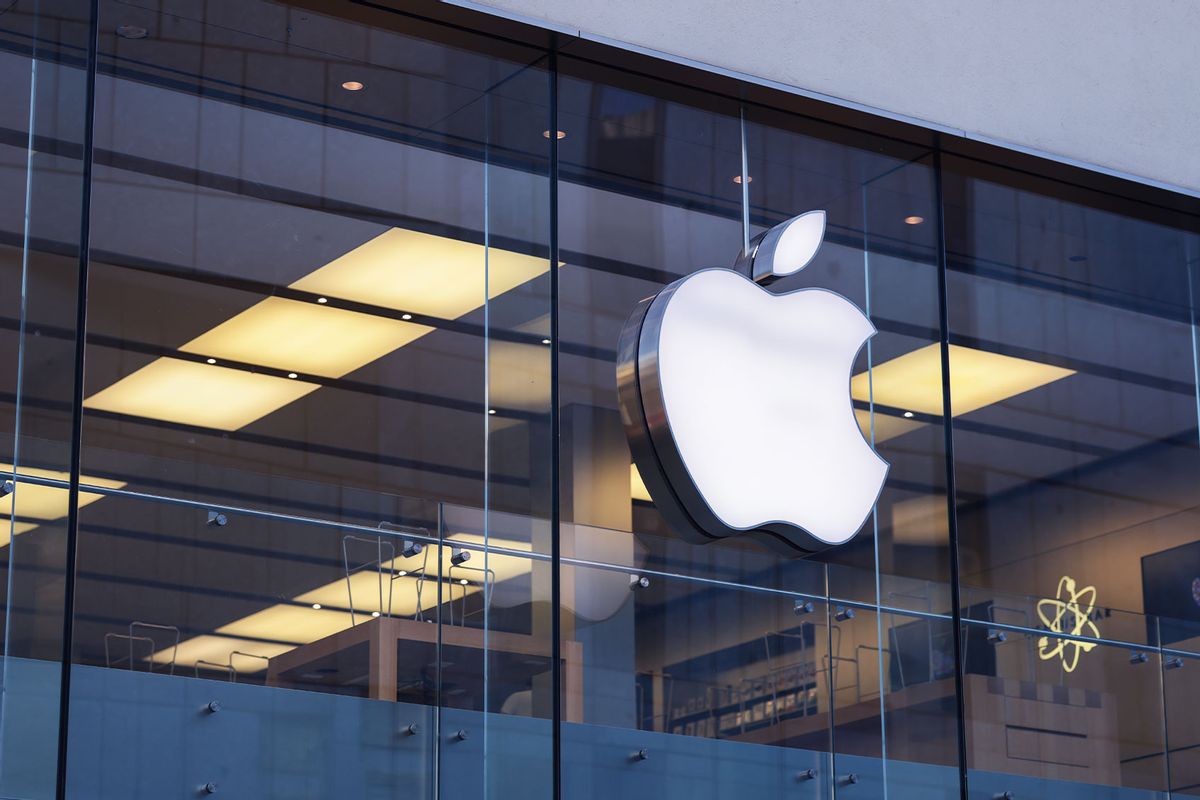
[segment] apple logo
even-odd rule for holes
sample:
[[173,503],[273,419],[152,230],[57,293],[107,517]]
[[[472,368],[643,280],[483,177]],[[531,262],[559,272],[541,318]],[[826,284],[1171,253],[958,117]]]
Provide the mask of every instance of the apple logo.
[[869,319],[852,302],[826,289],[804,289],[776,294],[759,285],[803,269],[815,255],[824,237],[825,211],[809,211],[775,227],[756,238],[731,268],[702,269],[673,283],[639,304],[621,331],[617,369],[619,404],[634,460],[655,504],[675,529],[692,541],[713,541],[747,533],[782,552],[811,554],[848,541],[863,526],[882,489],[889,467],[864,438],[855,417],[850,394],[851,370],[858,351],[876,331]]

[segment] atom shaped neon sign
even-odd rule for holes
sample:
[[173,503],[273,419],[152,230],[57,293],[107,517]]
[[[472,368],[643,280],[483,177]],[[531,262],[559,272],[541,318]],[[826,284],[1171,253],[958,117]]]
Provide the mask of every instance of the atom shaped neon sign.
[[[1037,604],[1037,613],[1041,621],[1051,633],[1098,638],[1100,634],[1091,617],[1095,608],[1096,590],[1094,586],[1087,586],[1077,590],[1075,579],[1064,575],[1059,581],[1056,598],[1039,600]],[[1091,651],[1098,643],[1071,639],[1043,636],[1038,639],[1039,656],[1042,660],[1061,659],[1063,671],[1071,673],[1078,664],[1081,653]]]

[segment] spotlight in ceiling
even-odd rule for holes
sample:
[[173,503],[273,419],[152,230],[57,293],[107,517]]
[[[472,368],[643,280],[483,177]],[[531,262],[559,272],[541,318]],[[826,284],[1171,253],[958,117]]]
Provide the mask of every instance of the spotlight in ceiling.
[[[565,131],[557,130],[555,133],[555,139],[560,140],[565,139],[567,135]],[[550,140],[551,134],[552,133],[548,130],[544,130],[542,133],[543,137]]]
[[917,215],[911,215],[904,218],[904,223],[910,225],[918,225],[924,223],[924,217]]
[[344,81],[341,85],[344,90],[355,92],[363,90],[365,86],[362,82],[356,81]]
[[[743,182],[743,175],[735,175],[732,180],[736,184],[741,185]],[[752,183],[754,177],[750,176],[745,176],[745,183],[747,184]]]
[[148,30],[143,27],[132,25],[120,25],[115,30],[116,35],[122,38],[129,39],[142,39],[148,37]]
[[319,304],[327,304],[328,302],[327,298],[323,297],[319,297],[316,302]]

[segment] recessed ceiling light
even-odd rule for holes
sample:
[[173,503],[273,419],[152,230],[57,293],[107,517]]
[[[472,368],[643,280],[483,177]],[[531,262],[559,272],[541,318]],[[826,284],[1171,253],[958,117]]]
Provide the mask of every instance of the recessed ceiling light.
[[916,215],[912,215],[905,217],[904,222],[909,225],[918,225],[924,222],[924,217]]
[[552,343],[551,339],[547,338],[543,338],[545,339],[542,339],[542,344],[545,345],[549,345]]
[[269,297],[181,346],[181,351],[199,354],[207,354],[227,360],[289,371],[302,369],[308,374],[339,378],[415,340],[431,329],[407,324],[397,324],[396,320],[339,308],[313,309],[316,304],[277,297]]
[[311,607],[315,610],[320,610],[323,606],[319,603],[312,603]]
[[148,34],[148,30],[143,27],[132,25],[121,25],[116,28],[115,33],[122,38],[131,39],[141,39],[146,38]]
[[397,571],[397,575],[401,577],[408,575],[408,571],[403,569]]
[[902,415],[906,418],[912,418],[914,417],[914,413],[910,411],[905,411]]
[[[951,344],[949,348],[950,362],[950,388],[953,416],[960,416],[1073,375],[1073,370],[1002,354]],[[872,370],[855,375],[851,381],[852,396],[857,400],[938,417],[943,414],[941,349],[939,344],[932,343],[874,366]]]
[[[338,378],[424,336],[435,328],[410,322],[415,313],[453,320],[548,270],[548,260],[495,248],[484,249],[481,245],[393,227],[288,286],[313,298],[335,297],[399,310],[416,305],[418,311],[403,313],[404,326],[393,319],[336,308],[313,310],[314,302],[270,297],[219,325],[179,348],[198,357],[193,362],[164,357],[118,381],[85,401],[87,408],[234,431],[317,389],[320,385],[234,368],[203,369],[222,359],[281,370],[305,370],[305,374]],[[426,269],[428,263],[440,264],[437,272]],[[487,285],[486,298],[476,289]]]
[[272,375],[163,357],[129,375],[85,400],[85,408],[224,430],[236,430],[320,388],[319,384],[284,380]]
[[288,378],[290,379],[294,379],[298,378],[298,374],[294,372],[289,372],[288,374]]
[[327,298],[323,297],[319,297],[316,302],[319,304],[325,304],[328,302]]
[[341,84],[342,88],[348,91],[359,91],[365,88],[364,84],[358,81],[346,81]]
[[[567,135],[565,131],[557,130],[555,139],[560,140],[565,139]],[[543,130],[542,134],[544,138],[549,139],[550,137],[550,130]]]
[[[294,646],[310,642],[352,627],[355,620],[350,612],[333,610],[345,607],[349,598],[365,598],[366,606],[361,613],[377,617],[388,611],[390,616],[412,616],[419,610],[426,610],[441,602],[438,591],[421,591],[421,580],[396,583],[394,592],[386,603],[372,603],[370,598],[378,596],[378,575],[365,571],[352,574],[348,583],[345,577],[222,626],[214,631],[167,647],[153,654],[150,659],[157,664],[176,663],[190,666],[200,660],[224,663],[231,648],[269,658],[291,650]],[[489,563],[490,580],[499,583],[530,572],[529,558],[492,553]],[[502,548],[512,551],[531,551],[531,543],[456,532],[451,541]],[[263,659],[241,659],[236,666],[238,672],[256,672],[267,668]],[[444,547],[441,565],[429,579],[448,574],[452,550]],[[479,593],[481,588],[467,581],[461,590],[462,597]],[[395,569],[396,560],[385,561],[379,568],[386,570]],[[319,607],[323,614],[306,614],[306,609]],[[404,575],[406,571],[398,570],[395,574]]]
[[[35,528],[41,523],[67,518],[69,504],[68,489],[32,483],[22,483],[17,491],[0,497],[0,547],[8,546],[11,535],[19,535]],[[65,482],[69,480],[69,473],[22,466],[19,471],[26,475]],[[82,484],[121,489],[126,483],[81,474],[80,480]],[[80,508],[102,499],[104,495],[81,490],[77,504]],[[12,475],[14,469],[11,464],[0,464],[0,474]]]
[[469,582],[468,580],[464,578],[459,580],[460,585],[466,586]]
[[[739,175],[735,175],[733,178],[733,183],[740,185],[743,183],[743,176]],[[747,185],[753,181],[753,176],[746,176],[745,181]]]
[[496,410],[494,409],[488,409],[488,412],[486,412],[490,415],[492,415],[496,414]]
[[209,365],[216,364],[216,359],[214,358],[208,358],[207,360],[206,358],[206,363],[211,364]]
[[402,319],[407,321],[412,319],[412,315],[407,313],[403,314],[402,315]]

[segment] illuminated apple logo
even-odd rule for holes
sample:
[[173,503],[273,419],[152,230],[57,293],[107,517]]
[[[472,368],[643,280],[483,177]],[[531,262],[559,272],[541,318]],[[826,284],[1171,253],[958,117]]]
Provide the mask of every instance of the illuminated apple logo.
[[799,271],[813,259],[824,237],[825,212],[813,210],[764,232],[739,258],[734,269],[714,268],[691,273],[639,304],[622,331],[617,369],[621,412],[637,467],[657,507],[680,533],[693,540],[710,541],[748,533],[786,552],[813,553],[850,540],[863,525],[882,490],[889,466],[865,440],[854,415],[849,386],[854,358],[876,328],[854,304],[827,289],[807,289],[775,294],[758,285]]

